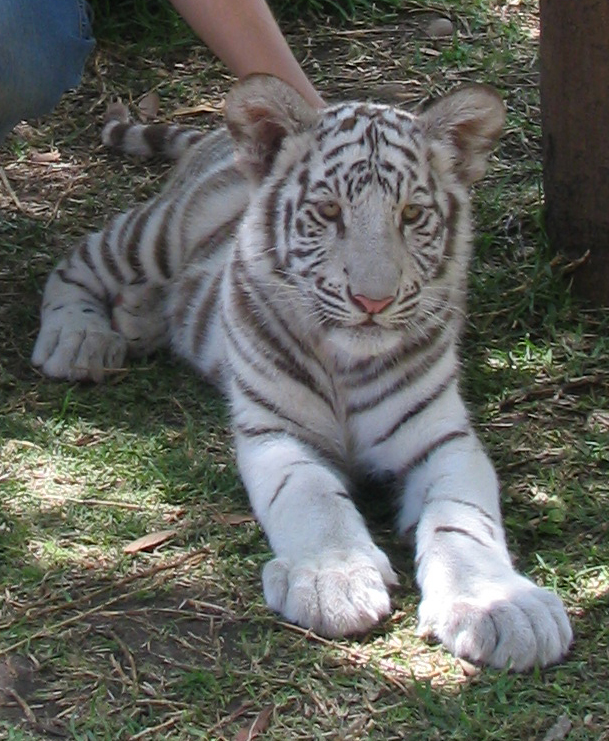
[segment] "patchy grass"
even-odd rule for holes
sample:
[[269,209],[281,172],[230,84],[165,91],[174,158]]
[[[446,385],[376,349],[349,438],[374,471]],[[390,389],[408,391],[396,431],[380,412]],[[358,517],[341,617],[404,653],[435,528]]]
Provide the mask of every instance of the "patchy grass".
[[[177,741],[195,739],[349,739],[418,740],[609,739],[607,676],[609,672],[609,552],[607,527],[609,449],[608,316],[573,304],[568,292],[569,267],[551,253],[542,232],[535,2],[407,1],[402,12],[381,22],[360,18],[336,29],[318,23],[294,27],[289,40],[326,98],[363,97],[412,105],[464,81],[487,81],[500,88],[509,110],[507,129],[489,175],[477,189],[478,250],[471,282],[471,320],[464,344],[465,392],[503,482],[503,503],[510,545],[520,568],[563,595],[574,622],[577,641],[563,665],[526,676],[473,668],[414,636],[417,600],[410,555],[392,544],[388,525],[379,525],[378,540],[389,549],[402,581],[391,618],[362,640],[327,641],[284,624],[264,607],[258,577],[270,551],[252,518],[233,463],[226,412],[220,399],[187,369],[164,356],[141,362],[103,386],[56,384],[41,378],[30,366],[41,288],[54,263],[76,237],[103,222],[105,215],[155,192],[167,168],[120,159],[98,145],[100,121],[107,102],[117,94],[134,107],[152,89],[160,94],[162,119],[215,126],[230,77],[185,30],[174,46],[104,43],[90,62],[82,88],[64,99],[54,115],[35,126],[23,125],[0,149],[0,402],[0,737],[16,741],[44,738]],[[124,547],[142,535],[167,530],[166,540],[151,552],[124,553]],[[433,14],[450,17],[455,34],[440,40],[424,33]]]

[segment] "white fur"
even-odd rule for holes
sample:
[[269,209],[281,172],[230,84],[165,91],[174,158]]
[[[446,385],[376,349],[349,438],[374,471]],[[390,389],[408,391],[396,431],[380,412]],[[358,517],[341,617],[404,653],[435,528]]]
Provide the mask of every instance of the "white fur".
[[[398,531],[415,531],[418,584],[422,592],[419,632],[437,636],[452,653],[495,666],[523,670],[561,660],[573,637],[561,600],[514,571],[505,546],[496,473],[473,431],[458,389],[457,343],[464,316],[464,290],[472,241],[467,186],[484,173],[487,156],[505,117],[495,92],[476,86],[448,95],[418,118],[388,107],[346,103],[319,113],[309,108],[290,87],[272,78],[254,77],[237,87],[227,101],[227,119],[243,167],[253,186],[237,240],[222,227],[237,221],[248,200],[248,186],[235,172],[224,133],[199,142],[192,133],[172,142],[196,141],[164,191],[150,206],[137,243],[134,211],[118,218],[60,265],[47,284],[33,362],[51,377],[101,379],[106,369],[122,364],[125,352],[143,352],[167,343],[228,394],[232,410],[238,466],[253,507],[275,554],[262,573],[266,602],[287,619],[331,637],[366,631],[390,612],[390,589],[397,579],[384,553],[377,548],[349,492],[354,477],[395,475],[399,498]],[[353,295],[379,300],[392,296],[392,304],[371,320]],[[145,129],[136,128],[124,146],[142,152]],[[404,207],[420,206],[420,219],[403,219]],[[165,234],[167,253],[154,248],[158,233]]]

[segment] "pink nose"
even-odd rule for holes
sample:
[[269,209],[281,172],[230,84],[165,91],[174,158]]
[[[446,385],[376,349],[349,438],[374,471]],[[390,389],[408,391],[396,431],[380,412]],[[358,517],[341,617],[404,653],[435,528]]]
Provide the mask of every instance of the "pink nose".
[[394,297],[391,296],[380,299],[371,299],[361,294],[351,295],[352,301],[359,307],[369,314],[377,314],[381,312],[394,301]]

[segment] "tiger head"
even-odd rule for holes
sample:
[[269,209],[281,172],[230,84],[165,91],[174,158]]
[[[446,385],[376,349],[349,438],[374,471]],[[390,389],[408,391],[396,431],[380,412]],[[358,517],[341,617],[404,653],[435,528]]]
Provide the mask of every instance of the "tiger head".
[[426,334],[439,324],[462,315],[471,239],[468,187],[485,173],[488,154],[499,136],[506,113],[498,93],[484,85],[464,86],[438,100],[417,116],[391,106],[357,102],[342,103],[319,110],[311,108],[291,87],[274,77],[257,75],[242,80],[229,94],[225,108],[228,127],[236,143],[239,163],[255,186],[246,230],[252,242],[250,255],[269,259],[274,273],[291,289],[292,300],[299,302],[312,328],[318,326],[349,338],[376,335]]

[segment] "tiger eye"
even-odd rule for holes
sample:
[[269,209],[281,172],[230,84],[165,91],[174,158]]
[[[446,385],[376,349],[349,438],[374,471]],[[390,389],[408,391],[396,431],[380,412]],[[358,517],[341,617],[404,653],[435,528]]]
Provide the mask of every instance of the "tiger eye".
[[406,204],[402,210],[401,215],[401,221],[403,225],[408,225],[413,223],[417,221],[421,216],[423,212],[423,207],[419,205],[415,204]]
[[317,207],[318,213],[324,218],[333,221],[338,219],[341,213],[341,208],[339,204],[335,201],[328,201],[318,204]]

